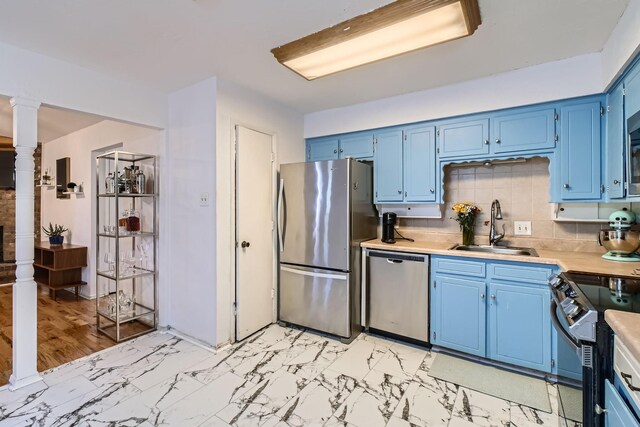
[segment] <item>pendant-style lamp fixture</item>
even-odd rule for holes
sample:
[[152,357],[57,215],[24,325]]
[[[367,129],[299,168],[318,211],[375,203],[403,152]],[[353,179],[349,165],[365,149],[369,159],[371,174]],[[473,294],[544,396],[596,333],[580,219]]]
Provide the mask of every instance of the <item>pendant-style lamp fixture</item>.
[[307,79],[311,80],[355,67],[473,34],[481,22],[477,0],[399,0],[387,5],[271,50],[276,59],[282,64]]

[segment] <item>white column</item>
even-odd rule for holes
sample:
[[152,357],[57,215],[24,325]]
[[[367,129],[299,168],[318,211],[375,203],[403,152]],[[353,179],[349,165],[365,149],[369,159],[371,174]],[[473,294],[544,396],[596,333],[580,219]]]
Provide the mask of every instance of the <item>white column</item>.
[[16,150],[16,239],[15,243],[16,273],[16,281],[13,287],[13,349],[12,372],[9,389],[14,390],[42,380],[37,370],[37,286],[34,280],[33,260],[34,256],[34,151],[37,146],[37,111],[41,102],[17,97],[11,99],[10,103],[13,109],[13,144]]

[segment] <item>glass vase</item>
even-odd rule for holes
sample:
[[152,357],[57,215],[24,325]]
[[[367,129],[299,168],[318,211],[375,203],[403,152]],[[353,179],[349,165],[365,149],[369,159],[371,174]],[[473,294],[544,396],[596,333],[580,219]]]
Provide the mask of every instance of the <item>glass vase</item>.
[[474,227],[472,226],[463,226],[461,227],[462,231],[462,244],[465,245],[473,245],[474,243]]

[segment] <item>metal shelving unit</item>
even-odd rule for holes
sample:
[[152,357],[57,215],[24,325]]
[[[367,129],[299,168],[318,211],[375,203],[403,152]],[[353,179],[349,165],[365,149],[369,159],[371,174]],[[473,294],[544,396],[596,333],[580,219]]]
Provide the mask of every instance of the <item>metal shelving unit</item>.
[[[112,151],[96,157],[96,290],[97,329],[117,342],[121,342],[157,329],[158,318],[156,257],[157,229],[157,158],[153,155],[132,153],[121,151]],[[125,167],[136,167],[143,172],[146,179],[145,188],[134,190],[132,186],[125,191],[118,178],[123,172]],[[122,210],[136,210],[139,214],[139,231],[127,231],[129,226],[119,224]],[[109,174],[114,174],[115,180],[112,189],[106,183],[106,179]]]

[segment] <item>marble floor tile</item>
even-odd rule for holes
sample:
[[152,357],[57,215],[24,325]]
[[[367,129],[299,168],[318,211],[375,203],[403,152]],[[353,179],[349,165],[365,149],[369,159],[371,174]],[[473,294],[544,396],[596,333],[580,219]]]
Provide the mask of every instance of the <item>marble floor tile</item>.
[[184,426],[222,427],[235,426],[289,427],[315,426],[372,427],[379,426],[400,427],[430,426],[457,427],[489,426],[506,427],[557,427],[557,388],[547,384],[553,412],[548,414],[433,378],[428,375],[433,359],[432,354],[423,348],[369,334],[362,334],[351,344],[344,344],[332,337],[306,330],[272,325],[243,341],[214,352],[168,333],[156,332],[122,344],[43,373],[44,381],[14,392],[0,388],[0,426],[78,426],[117,427]]
[[262,425],[300,392],[306,385],[307,381],[299,377],[284,370],[279,370],[242,395],[236,398],[228,405],[216,414],[222,420],[232,425]]
[[371,341],[363,340],[355,340],[351,345],[349,349],[345,352],[333,363],[328,367],[333,371],[338,372],[359,380],[365,377],[369,372],[383,357],[388,349],[387,347]]
[[296,396],[286,405],[281,408],[277,414],[282,420],[290,426],[298,427],[307,426],[320,426],[327,422],[335,412],[349,396],[354,391],[357,384],[356,380],[343,374],[327,370],[325,370],[312,381]]
[[492,427],[498,427],[509,426],[510,418],[510,403],[499,398],[462,387],[460,386],[452,412],[452,418],[457,417],[481,426]]

